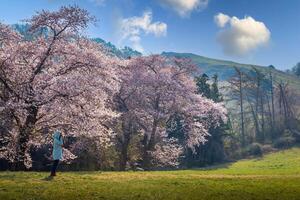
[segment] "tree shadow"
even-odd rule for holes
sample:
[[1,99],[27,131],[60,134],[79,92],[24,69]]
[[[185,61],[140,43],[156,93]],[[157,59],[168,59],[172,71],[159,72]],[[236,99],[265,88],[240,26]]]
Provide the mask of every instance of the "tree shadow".
[[228,163],[224,163],[210,166],[199,168],[199,170],[203,170],[207,171],[221,169],[227,169],[235,162],[226,162]]
[[235,163],[239,161],[245,160],[249,160],[250,159],[256,162],[258,162],[262,160],[263,160],[264,156],[263,155],[261,156],[249,156],[242,159],[230,161],[214,165],[205,167],[197,168],[200,170],[209,170],[207,171],[212,170],[223,169],[227,169]]
[[2,174],[4,175],[0,175],[0,179],[4,179],[7,180],[7,179],[11,180],[16,178],[16,175],[14,174]]

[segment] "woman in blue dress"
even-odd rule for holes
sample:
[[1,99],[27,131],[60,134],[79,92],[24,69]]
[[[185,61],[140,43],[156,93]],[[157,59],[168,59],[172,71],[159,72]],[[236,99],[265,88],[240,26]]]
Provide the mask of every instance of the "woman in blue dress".
[[51,173],[50,176],[56,176],[56,170],[60,160],[62,160],[63,154],[63,149],[62,151],[63,143],[63,139],[62,135],[60,131],[56,130],[53,135],[53,150],[52,154],[53,160],[53,164],[51,169]]

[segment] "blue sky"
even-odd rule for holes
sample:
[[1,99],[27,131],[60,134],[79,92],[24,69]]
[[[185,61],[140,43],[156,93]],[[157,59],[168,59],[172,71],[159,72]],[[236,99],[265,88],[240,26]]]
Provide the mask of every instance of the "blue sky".
[[41,9],[56,10],[62,5],[76,4],[86,9],[99,20],[96,27],[92,25],[86,32],[91,37],[100,37],[119,46],[127,45],[142,51],[146,54],[157,53],[164,51],[189,52],[209,57],[236,61],[246,63],[265,65],[271,64],[280,69],[290,68],[300,61],[300,0],[294,0],[28,0],[24,1],[15,0],[1,1],[0,10],[0,18],[1,22],[12,24],[28,18],[37,11]]

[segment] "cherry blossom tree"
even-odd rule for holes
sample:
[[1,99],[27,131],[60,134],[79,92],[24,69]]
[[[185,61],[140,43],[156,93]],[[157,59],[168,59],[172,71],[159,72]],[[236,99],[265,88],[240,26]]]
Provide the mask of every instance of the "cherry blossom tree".
[[[110,109],[110,98],[118,88],[116,68],[120,65],[119,60],[108,54],[104,48],[84,37],[81,32],[95,19],[87,11],[76,6],[63,7],[57,11],[51,12],[43,10],[26,21],[30,26],[30,31],[35,37],[28,41],[5,24],[0,24],[0,101],[1,113],[8,113],[12,120],[12,124],[2,142],[7,146],[0,148],[0,156],[8,158],[13,162],[17,162],[18,169],[23,169],[30,166],[30,159],[29,150],[32,145],[37,146],[47,142],[50,138],[48,133],[54,129],[66,130],[68,134],[85,134],[95,137],[104,143],[109,144],[112,133],[104,122],[118,115]],[[42,29],[46,29],[48,34],[35,34]],[[67,155],[73,156],[69,152]]]
[[[115,100],[118,110],[121,114],[122,127],[124,128],[120,138],[121,144],[128,145],[130,138],[133,134],[142,134],[142,156],[144,168],[149,169],[153,162],[174,166],[178,164],[176,160],[180,155],[183,148],[189,148],[193,150],[195,146],[197,146],[205,142],[205,138],[208,134],[208,129],[212,126],[218,126],[221,119],[226,121],[226,110],[222,104],[216,103],[202,96],[195,93],[196,89],[195,83],[193,79],[193,74],[197,72],[197,68],[189,59],[177,58],[170,59],[157,55],[142,57],[131,59],[127,69],[122,76],[122,81],[119,92],[115,95]],[[184,146],[179,146],[176,142],[174,138],[168,138],[166,131],[166,124],[171,117],[176,113],[184,117],[185,138],[185,142]],[[123,154],[127,154],[124,150]]]
[[176,167],[180,164],[179,159],[183,154],[184,150],[184,147],[180,145],[176,139],[174,138],[164,138],[162,141],[155,145],[154,149],[151,153],[150,151],[153,160],[152,161],[153,164],[158,167]]

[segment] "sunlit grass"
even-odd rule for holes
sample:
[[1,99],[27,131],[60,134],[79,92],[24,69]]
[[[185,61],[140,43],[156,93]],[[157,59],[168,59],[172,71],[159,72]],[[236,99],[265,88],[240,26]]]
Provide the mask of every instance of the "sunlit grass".
[[270,154],[258,159],[243,160],[238,162],[207,169],[195,170],[161,171],[149,172],[64,172],[60,173],[52,180],[46,180],[48,173],[32,172],[0,172],[0,199],[6,200],[15,199],[148,199],[225,199],[230,200],[239,199],[300,199],[300,148],[294,148],[292,149]]

